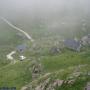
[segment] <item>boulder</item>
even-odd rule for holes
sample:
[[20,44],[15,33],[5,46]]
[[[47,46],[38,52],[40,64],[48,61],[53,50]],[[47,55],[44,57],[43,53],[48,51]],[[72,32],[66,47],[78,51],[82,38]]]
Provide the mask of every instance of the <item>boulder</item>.
[[51,53],[49,54],[55,55],[61,53],[61,49],[57,47],[52,47],[49,52]]
[[82,36],[81,42],[82,40],[82,45],[87,46],[85,45],[90,45],[90,34],[87,35],[83,37]]

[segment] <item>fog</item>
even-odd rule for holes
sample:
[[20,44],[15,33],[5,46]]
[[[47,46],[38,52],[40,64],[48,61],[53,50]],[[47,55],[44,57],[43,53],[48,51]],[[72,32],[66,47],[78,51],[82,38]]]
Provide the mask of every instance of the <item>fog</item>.
[[90,4],[90,0],[0,0],[0,16],[2,16],[15,23],[16,21],[16,24],[23,27],[24,28],[32,26],[34,23],[34,26],[38,24],[42,26],[42,25],[46,25],[49,31],[51,29],[54,30],[70,30],[68,29],[76,30],[80,29],[79,26],[84,23],[83,22],[87,24],[88,28],[89,27],[90,19],[90,10],[89,8]]
[[60,12],[64,12],[64,11],[66,12],[67,10],[67,14],[69,13],[73,13],[77,12],[77,10],[81,12],[79,13],[83,13],[88,14],[89,10],[89,6],[90,0],[0,0],[0,15],[8,16],[12,17],[10,16],[14,17],[13,16],[21,14],[21,15],[23,14],[34,15],[35,17],[35,13],[37,17],[37,15],[41,15],[41,17],[43,13],[43,15],[47,15],[51,13],[56,14],[54,13]]

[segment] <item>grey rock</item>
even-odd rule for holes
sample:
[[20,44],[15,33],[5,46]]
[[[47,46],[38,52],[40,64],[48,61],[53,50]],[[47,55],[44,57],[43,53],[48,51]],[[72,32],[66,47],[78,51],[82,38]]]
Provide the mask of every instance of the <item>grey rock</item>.
[[61,52],[60,48],[56,47],[52,47],[49,52],[51,52],[49,53],[55,55],[60,53],[61,53]]
[[65,47],[66,47],[73,50],[78,51],[80,51],[81,47],[81,42],[73,39],[68,39],[64,41],[64,43]]
[[87,82],[87,84],[84,90],[90,90],[90,82]]

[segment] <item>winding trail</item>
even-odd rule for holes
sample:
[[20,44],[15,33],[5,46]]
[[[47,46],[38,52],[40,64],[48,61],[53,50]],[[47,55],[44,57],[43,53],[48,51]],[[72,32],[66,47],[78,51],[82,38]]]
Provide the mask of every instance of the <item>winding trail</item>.
[[16,62],[17,61],[13,58],[12,54],[13,56],[16,52],[17,51],[13,51],[7,55],[6,56],[8,60],[11,60],[11,64],[15,64]]
[[31,43],[32,42],[35,40],[33,39],[32,38],[28,33],[21,29],[17,27],[10,22],[6,19],[3,17],[0,18],[11,27],[14,29],[15,29],[20,32],[24,34],[30,41],[31,39]]
[[13,55],[17,52],[15,51],[13,51],[7,55],[7,59],[11,60],[15,59],[11,56]]
[[[27,38],[28,39],[32,42],[34,42],[34,38],[33,40],[32,38],[28,33],[21,29],[17,27],[10,22],[6,19],[5,18],[0,16],[1,19],[11,27],[14,29],[15,29],[20,32],[24,34]],[[17,52],[15,51],[13,51],[6,56],[8,58],[6,59],[13,60],[15,59],[11,56]]]

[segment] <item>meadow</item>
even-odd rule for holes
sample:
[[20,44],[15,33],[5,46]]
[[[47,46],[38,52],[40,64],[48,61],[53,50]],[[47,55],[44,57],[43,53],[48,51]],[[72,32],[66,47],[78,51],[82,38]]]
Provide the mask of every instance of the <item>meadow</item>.
[[[32,77],[31,72],[29,69],[31,67],[31,63],[33,60],[37,60],[40,59],[40,63],[42,64],[43,68],[42,76],[43,75],[47,73],[53,73],[54,76],[56,74],[53,72],[57,72],[61,70],[65,70],[63,72],[58,74],[57,77],[58,78],[62,79],[66,79],[67,76],[73,72],[74,68],[74,67],[78,67],[80,65],[86,65],[85,68],[81,68],[81,72],[82,71],[90,72],[90,47],[85,47],[85,48],[80,51],[82,52],[76,52],[72,50],[66,48],[62,48],[62,44],[61,46],[60,42],[58,46],[61,48],[61,53],[60,53],[56,55],[51,55],[49,52],[50,48],[51,48],[56,45],[54,44],[58,41],[62,41],[64,36],[64,39],[68,37],[69,38],[73,38],[76,36],[77,32],[76,32],[74,36],[71,35],[70,31],[64,33],[63,31],[62,33],[57,30],[57,32],[55,31],[48,31],[48,29],[44,27],[42,27],[42,28],[36,25],[37,26],[32,26],[32,28],[25,30],[29,33],[31,33],[31,34],[35,40],[35,46],[33,50],[33,44],[29,41],[28,40],[17,37],[17,32],[6,25],[1,24],[0,31],[0,87],[4,87],[6,86],[11,87],[15,87],[19,90],[24,86],[31,82],[32,81]],[[22,44],[23,43],[27,43],[28,45],[28,49],[26,52],[22,53],[28,57],[23,61],[20,61],[17,57],[17,55],[13,57],[17,58],[14,60],[18,61],[14,64],[9,63],[12,61],[6,59],[6,55],[13,50],[15,50],[15,47],[20,44]],[[70,86],[63,86],[59,88],[56,89],[59,90],[83,90],[83,89],[86,84],[90,79],[90,77],[86,76],[82,81],[82,79],[78,79],[74,85]],[[80,40],[80,37],[84,35],[84,33],[80,32],[79,33],[79,38],[77,34],[77,36]],[[72,69],[69,69],[70,68]]]

